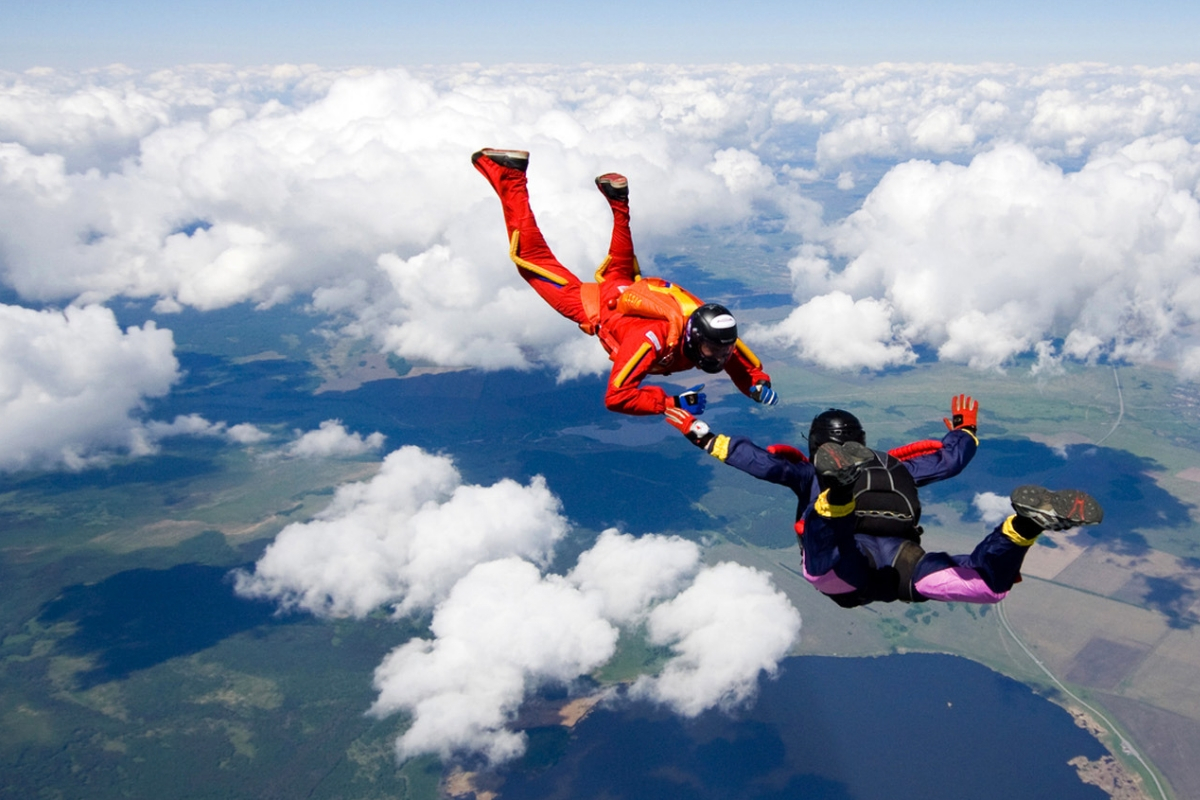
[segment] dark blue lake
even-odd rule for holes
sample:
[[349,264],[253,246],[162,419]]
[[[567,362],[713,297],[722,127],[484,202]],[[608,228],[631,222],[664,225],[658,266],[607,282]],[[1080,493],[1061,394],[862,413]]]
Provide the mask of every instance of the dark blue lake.
[[687,721],[640,703],[618,710],[597,710],[577,725],[569,743],[532,738],[527,762],[509,771],[500,793],[506,800],[558,798],[576,800],[764,800],[1015,800],[1019,798],[1053,798],[1057,800],[1107,800],[1103,790],[1083,784],[1067,761],[1081,754],[1095,761],[1107,751],[1074,723],[1069,713],[1024,686],[969,660],[945,655],[914,654],[870,659],[800,657],[786,660],[778,680],[762,682],[756,704],[732,716],[711,712]]

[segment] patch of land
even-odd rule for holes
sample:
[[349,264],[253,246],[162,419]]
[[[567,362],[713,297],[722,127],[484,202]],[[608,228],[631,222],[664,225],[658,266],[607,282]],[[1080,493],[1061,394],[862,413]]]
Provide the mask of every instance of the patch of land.
[[[931,486],[925,508],[926,548],[968,553],[988,529],[970,508],[973,492],[1005,493],[1028,478],[1072,479],[1115,501],[1107,523],[1094,531],[1050,534],[1029,553],[1022,581],[1003,604],[1018,644],[1001,623],[996,609],[962,604],[894,604],[847,611],[820,597],[799,575],[791,493],[711,463],[711,479],[679,488],[709,525],[703,530],[658,530],[708,542],[706,560],[734,560],[766,571],[804,616],[798,654],[862,656],[911,651],[947,652],[970,658],[1027,683],[1078,714],[1088,714],[1052,682],[1028,653],[1104,717],[1091,729],[1147,798],[1158,798],[1156,783],[1134,754],[1147,758],[1177,800],[1200,796],[1200,529],[1200,434],[1173,377],[1159,369],[1121,370],[1126,410],[1121,425],[1111,369],[1075,369],[1048,381],[1015,368],[1006,376],[938,365],[874,377],[788,368],[788,353],[759,352],[774,364],[773,379],[785,402],[775,408],[711,417],[731,434],[769,430],[770,440],[801,442],[813,413],[831,405],[851,408],[867,422],[871,444],[883,447],[940,435],[949,397],[968,390],[982,401],[980,461],[942,493]],[[0,671],[0,755],[25,765],[19,797],[70,784],[78,768],[91,776],[95,797],[118,796],[125,790],[169,797],[154,775],[205,775],[236,791],[278,796],[334,795],[433,799],[443,776],[436,759],[414,760],[397,772],[392,744],[405,721],[365,719],[373,698],[370,676],[386,652],[424,629],[382,619],[257,625],[93,686],[85,681],[103,665],[92,651],[74,652],[78,630],[38,620],[60,591],[101,583],[115,574],[165,571],[178,563],[244,566],[281,528],[319,512],[339,485],[373,475],[377,462],[265,459],[246,451],[183,443],[155,463],[178,471],[166,476],[139,472],[139,465],[57,480],[15,479],[0,494],[3,530]],[[384,360],[348,346],[321,367],[326,392],[399,373]],[[639,641],[624,641],[617,660],[596,676],[602,682],[627,680],[660,665],[665,655]],[[570,726],[594,707],[595,695],[523,712],[522,724]],[[675,439],[613,444],[629,451],[705,459]],[[1130,785],[1105,761],[1080,764],[1082,778],[1124,792]],[[529,446],[524,428],[512,438],[463,445],[508,455]],[[465,773],[440,789],[481,795],[494,790]],[[1029,443],[1056,454],[1030,477]],[[709,401],[730,406],[745,402],[722,384]],[[273,365],[279,352],[262,347],[248,362]],[[497,456],[496,475],[513,476],[520,465]],[[1120,470],[1104,472],[1088,459],[1123,459]],[[580,437],[563,437],[536,447],[576,447]],[[124,781],[132,763],[141,782],[129,789]],[[389,433],[389,447],[405,444],[398,427]],[[647,531],[634,519],[621,522],[632,533]],[[595,531],[577,530],[580,548]],[[464,383],[451,391],[480,391]]]
[[1082,782],[1099,787],[1115,800],[1143,800],[1146,796],[1139,782],[1132,776],[1110,755],[1095,761],[1089,761],[1085,756],[1079,756],[1068,762],[1077,769]]

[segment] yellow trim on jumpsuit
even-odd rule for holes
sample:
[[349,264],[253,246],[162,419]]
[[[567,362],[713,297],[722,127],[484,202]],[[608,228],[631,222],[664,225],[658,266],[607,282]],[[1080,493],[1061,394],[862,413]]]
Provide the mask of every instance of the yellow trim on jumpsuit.
[[629,375],[646,354],[650,350],[652,346],[649,342],[643,342],[635,354],[624,366],[613,380],[612,384],[614,388],[621,388]]
[[510,258],[516,265],[560,286],[564,286],[568,283],[567,279],[533,263],[523,259],[518,255],[519,239],[519,231],[514,229],[510,241]]

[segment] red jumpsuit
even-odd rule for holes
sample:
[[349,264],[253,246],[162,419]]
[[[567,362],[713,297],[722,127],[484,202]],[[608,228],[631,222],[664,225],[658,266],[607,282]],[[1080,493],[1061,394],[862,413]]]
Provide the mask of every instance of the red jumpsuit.
[[[595,274],[600,293],[598,336],[613,362],[604,403],[609,410],[632,415],[659,415],[674,404],[673,398],[657,385],[641,385],[647,375],[667,375],[696,367],[682,352],[682,341],[668,349],[668,321],[624,314],[615,309],[619,296],[630,284],[641,277],[630,233],[628,201],[608,199],[615,219],[608,255]],[[581,297],[581,280],[559,262],[548,247],[530,207],[525,172],[502,166],[484,157],[476,160],[476,168],[488,179],[501,200],[510,243],[510,253],[522,277],[558,312],[587,330],[592,326]],[[771,380],[755,355],[739,340],[724,369],[741,392],[749,397],[755,382]]]

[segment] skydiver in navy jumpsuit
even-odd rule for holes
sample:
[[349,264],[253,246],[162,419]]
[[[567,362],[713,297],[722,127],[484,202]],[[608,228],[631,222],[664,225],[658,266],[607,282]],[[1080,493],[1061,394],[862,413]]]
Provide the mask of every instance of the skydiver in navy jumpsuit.
[[952,399],[952,420],[945,420],[950,429],[940,442],[922,442],[886,453],[866,449],[863,429],[854,415],[833,408],[816,417],[809,435],[810,452],[817,451],[812,463],[791,446],[777,445],[764,449],[748,439],[715,434],[685,412],[668,413],[668,421],[715,458],[754,477],[791,488],[798,498],[797,524],[804,578],[844,608],[875,602],[939,600],[994,604],[1006,596],[1016,581],[1026,553],[1042,531],[1099,523],[1103,513],[1094,498],[1074,490],[1050,491],[1038,486],[1021,486],[1011,495],[1015,514],[1004,519],[968,556],[924,551],[919,547],[920,506],[915,488],[958,475],[974,457],[978,444],[976,433],[978,403],[963,395]]

